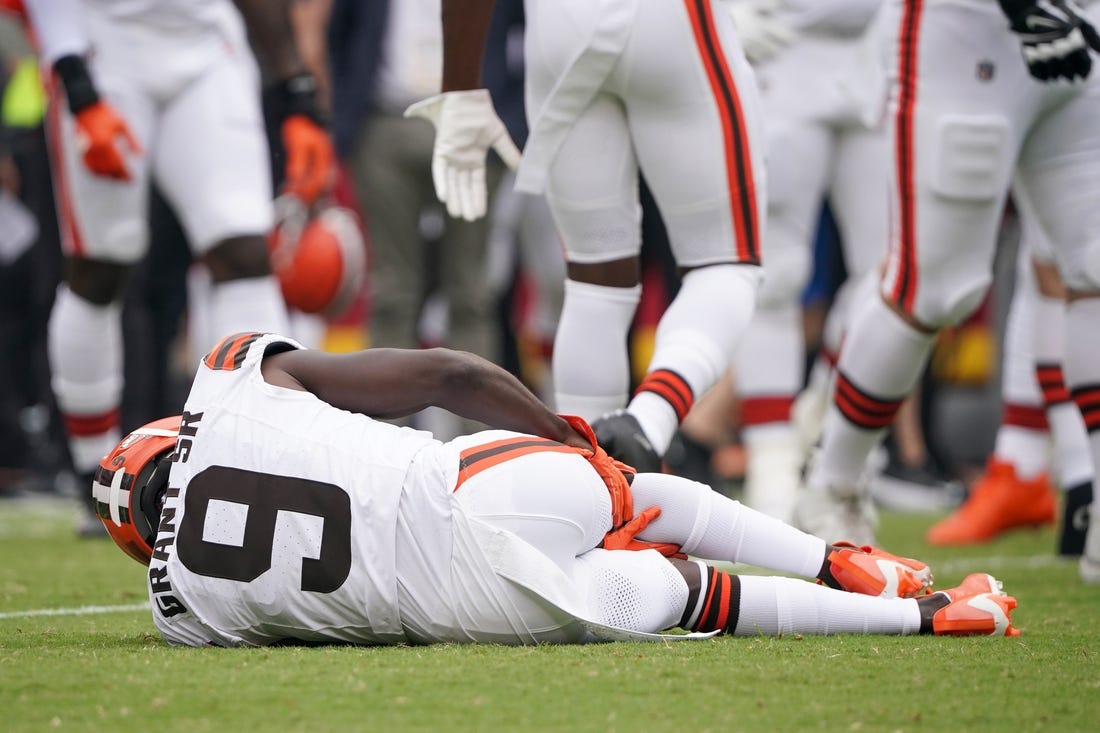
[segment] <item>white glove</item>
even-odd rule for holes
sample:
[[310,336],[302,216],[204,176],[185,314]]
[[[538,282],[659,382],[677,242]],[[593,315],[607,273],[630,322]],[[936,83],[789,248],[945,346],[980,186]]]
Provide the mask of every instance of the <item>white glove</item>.
[[746,56],[751,63],[761,63],[779,54],[799,37],[799,33],[786,22],[780,18],[778,12],[783,6],[782,0],[752,0],[731,3],[730,11]]
[[403,113],[406,118],[419,117],[429,120],[436,128],[432,165],[433,180],[437,196],[446,206],[450,216],[473,221],[485,215],[487,207],[486,156],[490,147],[495,150],[507,166],[514,170],[519,164],[521,155],[495,111],[488,91],[483,89],[442,93],[413,104]]

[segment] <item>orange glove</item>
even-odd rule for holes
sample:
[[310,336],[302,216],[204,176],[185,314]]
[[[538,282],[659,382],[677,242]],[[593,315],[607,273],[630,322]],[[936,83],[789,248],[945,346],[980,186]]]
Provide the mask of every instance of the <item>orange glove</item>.
[[651,506],[620,527],[607,533],[599,546],[608,550],[627,550],[636,551],[648,549],[656,550],[666,557],[686,558],[679,545],[668,543],[649,542],[636,539],[636,535],[642,531],[654,520],[659,517],[661,510],[658,506]]
[[96,175],[127,181],[131,179],[119,142],[119,137],[132,154],[140,154],[142,149],[124,121],[110,105],[101,100],[83,108],[75,114],[76,131],[86,167]]
[[312,204],[331,185],[334,169],[334,152],[330,137],[324,129],[306,115],[294,113],[285,119],[281,127],[282,138],[287,158],[284,192],[297,196],[307,204]]
[[628,476],[633,476],[636,472],[633,468],[609,456],[603,448],[599,447],[594,432],[589,424],[582,417],[571,415],[560,415],[576,431],[587,439],[592,446],[590,451],[580,450],[603,480],[610,494],[612,503],[612,527],[616,529],[633,518],[633,499]]

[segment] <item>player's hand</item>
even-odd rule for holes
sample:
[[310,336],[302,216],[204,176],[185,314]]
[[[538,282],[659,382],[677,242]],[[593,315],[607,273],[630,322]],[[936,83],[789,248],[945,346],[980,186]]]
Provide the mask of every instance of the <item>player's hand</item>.
[[600,446],[590,425],[582,417],[571,415],[559,415],[579,434],[588,441],[590,449],[579,449],[600,476],[607,488],[612,502],[612,527],[616,529],[633,518],[633,498],[630,486],[630,479],[636,472],[633,468],[613,458]]
[[331,140],[327,132],[311,118],[303,114],[291,114],[282,123],[281,133],[286,156],[286,162],[284,192],[296,196],[309,206],[331,187],[334,171],[334,152]]
[[781,0],[756,0],[749,2],[735,2],[730,4],[730,11],[746,56],[751,63],[763,62],[776,56],[798,39],[799,33],[780,18],[775,12],[782,6]]
[[1100,35],[1083,17],[1083,11],[1071,0],[1036,0],[1032,2],[1017,0],[1001,0],[1001,5],[1010,21],[1010,28],[1019,37],[1024,58],[1033,77],[1042,81],[1085,79],[1089,74],[1093,65],[1089,50],[1100,51]]
[[412,105],[404,113],[406,118],[419,117],[432,122],[436,129],[432,166],[433,180],[437,196],[446,206],[450,216],[473,222],[485,215],[487,209],[486,156],[489,149],[494,149],[509,168],[516,169],[522,156],[494,109],[487,89],[440,93]]
[[624,525],[607,533],[599,546],[604,549],[611,550],[634,550],[655,549],[666,557],[687,557],[682,552],[680,546],[672,543],[647,542],[636,538],[652,521],[659,517],[661,510],[658,506],[651,506],[644,510]]
[[80,109],[74,116],[78,142],[85,165],[94,174],[118,180],[129,181],[131,177],[125,161],[123,146],[133,155],[141,154],[142,149],[124,121],[110,105],[101,100]]

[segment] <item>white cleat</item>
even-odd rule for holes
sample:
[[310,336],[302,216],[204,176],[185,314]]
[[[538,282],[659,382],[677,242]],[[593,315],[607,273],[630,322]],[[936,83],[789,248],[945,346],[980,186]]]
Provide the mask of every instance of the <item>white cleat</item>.
[[868,495],[859,493],[840,496],[831,491],[819,491],[807,488],[802,492],[795,514],[795,526],[830,543],[843,540],[858,545],[875,545],[878,516]]
[[799,497],[801,478],[802,461],[796,437],[790,430],[782,433],[755,437],[748,444],[748,459],[744,487],[744,503],[749,507],[787,523],[791,523]]
[[829,385],[810,385],[797,395],[791,408],[791,422],[797,436],[803,464],[808,460],[813,449],[818,443],[821,437],[830,401],[831,390]]

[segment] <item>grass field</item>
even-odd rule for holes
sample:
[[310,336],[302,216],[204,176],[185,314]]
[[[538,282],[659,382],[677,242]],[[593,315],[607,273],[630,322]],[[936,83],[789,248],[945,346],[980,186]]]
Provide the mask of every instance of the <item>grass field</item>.
[[169,648],[160,641],[144,603],[143,570],[107,541],[78,541],[72,533],[73,508],[58,502],[5,500],[0,511],[0,731],[80,730],[143,731],[473,731],[923,731],[1100,731],[1100,588],[1081,585],[1074,563],[1053,557],[1054,531],[1018,533],[986,546],[948,551],[925,547],[921,537],[932,515],[885,515],[879,537],[884,547],[928,560],[936,572],[937,587],[950,587],[970,571],[985,570],[997,575],[1020,603],[1014,619],[1023,636],[1015,638],[839,637],[729,638],[681,644],[614,644],[573,647],[286,648],[243,650]]

